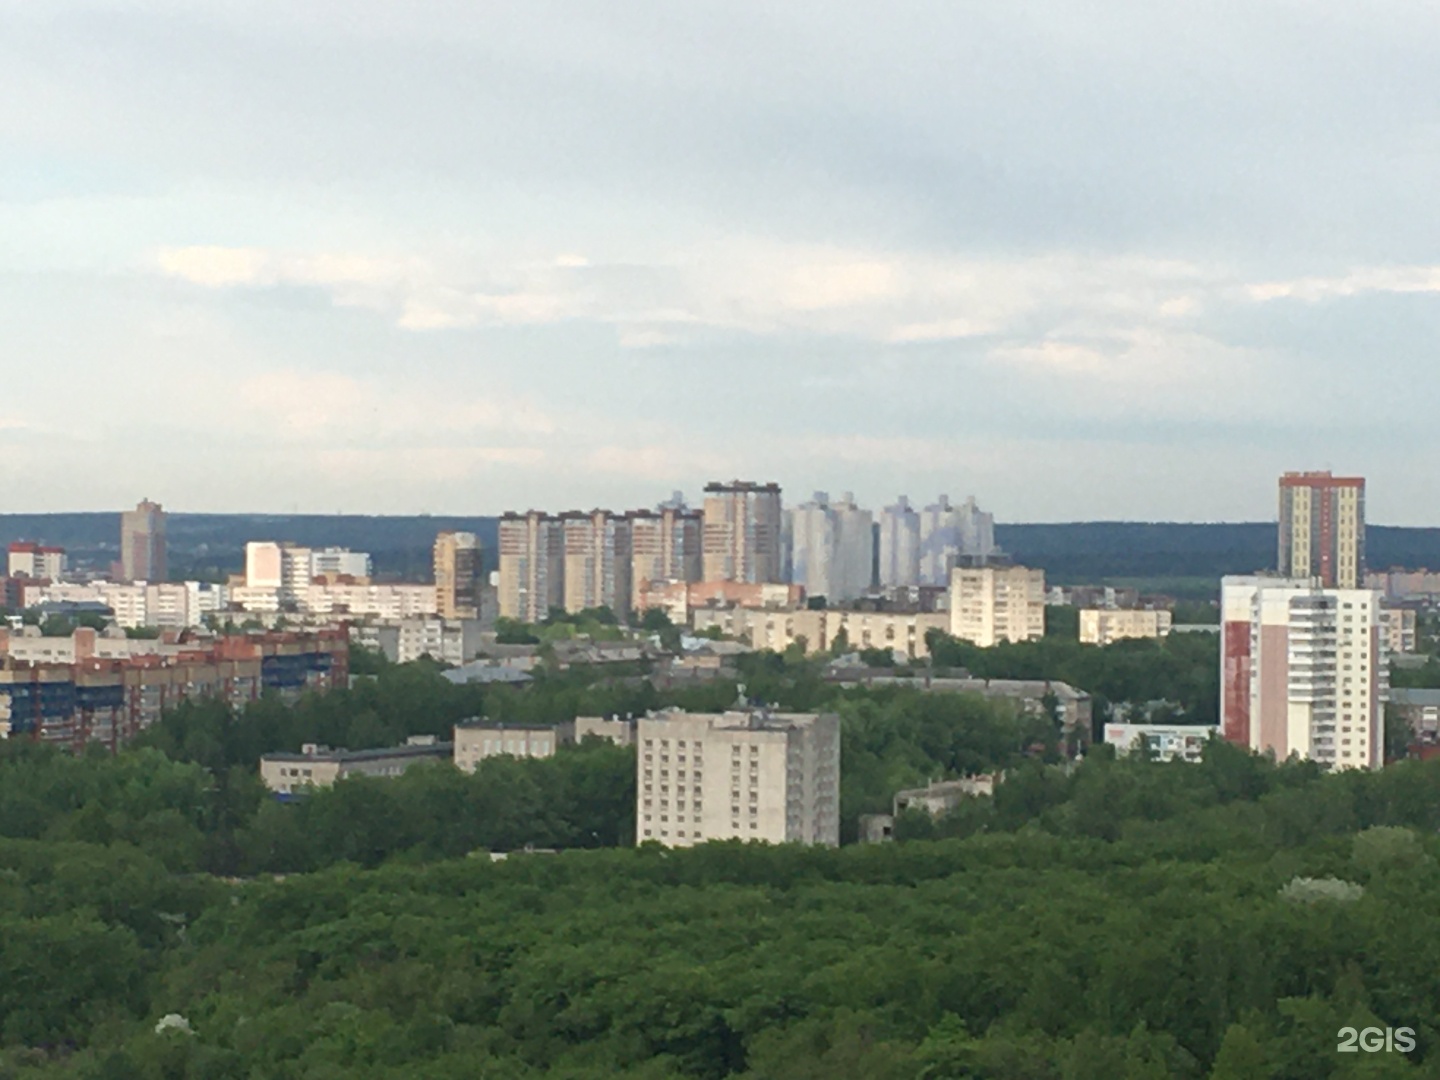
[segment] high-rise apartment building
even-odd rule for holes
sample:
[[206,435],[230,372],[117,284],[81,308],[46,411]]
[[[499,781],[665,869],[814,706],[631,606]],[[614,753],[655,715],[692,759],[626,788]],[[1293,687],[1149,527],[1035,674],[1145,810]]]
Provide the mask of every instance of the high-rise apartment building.
[[1292,754],[1337,768],[1379,768],[1384,762],[1384,704],[1388,694],[1388,674],[1381,627],[1380,593],[1371,590],[1327,588],[1306,580],[1265,577],[1227,577],[1222,580],[1221,700],[1220,729],[1226,740],[1258,752],[1271,752],[1281,761]]
[[910,504],[908,497],[901,495],[895,504],[882,510],[879,521],[879,584],[883,587],[911,587],[920,584],[920,515]]
[[661,713],[637,721],[637,842],[655,841],[670,847],[687,847],[718,839],[839,845],[840,723],[835,714],[780,714],[758,709],[715,714]]
[[654,511],[643,510],[633,511],[626,515],[630,527],[632,608],[640,606],[640,597],[653,586],[665,582],[694,582],[700,580],[703,571],[701,550],[702,516],[698,511],[689,510],[672,502]]
[[627,518],[599,509],[588,512],[571,511],[559,516],[564,552],[563,579],[563,606],[567,612],[574,613],[590,608],[608,607],[618,618],[626,619],[632,604],[630,523]]
[[500,616],[532,623],[542,621],[548,616],[550,608],[563,605],[564,544],[559,519],[542,512],[530,511],[525,514],[505,513],[500,520],[498,541],[499,555],[498,611]]
[[164,582],[167,577],[167,555],[165,513],[160,505],[146,500],[140,502],[134,510],[121,513],[121,577],[127,581]]
[[855,599],[871,586],[874,560],[874,534],[872,514],[856,505],[852,494],[846,493],[840,500],[832,502],[826,492],[816,492],[813,500],[787,512],[791,550],[791,581],[804,587],[808,596],[824,597],[832,603]]
[[478,619],[481,603],[481,545],[474,533],[448,530],[438,533],[433,549],[433,569],[436,592],[436,609],[442,619]]
[[951,571],[949,604],[950,608],[950,633],[956,637],[982,647],[989,647],[1002,642],[1019,642],[1041,638],[1044,634],[1045,587],[1043,570],[1019,566],[982,565],[973,567],[958,567]]
[[780,486],[775,483],[760,484],[735,480],[729,483],[712,482],[705,487],[702,566],[704,580],[755,583],[780,582],[782,568],[781,545],[782,520]]
[[943,587],[949,580],[949,573],[961,556],[987,557],[995,553],[993,516],[979,509],[973,496],[959,506],[952,506],[948,496],[942,494],[935,504],[925,507],[920,516],[919,584]]
[[1278,573],[1296,579],[1318,579],[1323,586],[1350,589],[1363,585],[1365,554],[1365,480],[1358,477],[1336,477],[1327,472],[1286,472],[1279,480]]

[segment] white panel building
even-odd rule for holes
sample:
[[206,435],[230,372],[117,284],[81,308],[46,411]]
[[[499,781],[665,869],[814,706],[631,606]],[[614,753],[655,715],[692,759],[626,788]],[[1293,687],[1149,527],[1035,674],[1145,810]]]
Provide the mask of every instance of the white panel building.
[[757,709],[716,714],[664,713],[641,718],[637,723],[637,844],[653,840],[669,847],[685,847],[721,839],[839,845],[840,721],[835,714],[779,714]]
[[1221,727],[1226,740],[1283,759],[1293,754],[1338,768],[1378,768],[1384,763],[1384,704],[1388,696],[1388,672],[1382,628],[1381,594],[1375,590],[1326,588],[1312,582],[1273,577],[1226,577],[1222,581]]
[[879,522],[879,584],[884,587],[910,587],[920,584],[920,516],[910,504],[908,497],[901,495],[895,504],[882,510]]
[[788,511],[792,583],[802,585],[808,596],[822,596],[832,603],[852,600],[870,588],[874,556],[873,518],[870,511],[859,509],[851,492],[832,503],[826,492],[816,492],[813,500]]
[[993,515],[980,510],[972,496],[959,506],[952,506],[947,495],[941,495],[935,504],[926,507],[920,514],[920,533],[919,584],[941,586],[947,584],[950,570],[961,555],[987,557],[995,553]]

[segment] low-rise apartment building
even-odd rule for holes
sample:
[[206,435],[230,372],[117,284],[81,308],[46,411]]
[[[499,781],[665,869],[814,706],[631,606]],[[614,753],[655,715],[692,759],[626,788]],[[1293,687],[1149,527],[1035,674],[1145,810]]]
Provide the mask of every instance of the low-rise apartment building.
[[715,714],[667,712],[640,718],[637,723],[637,843],[652,841],[671,847],[686,847],[718,839],[839,845],[840,722],[835,714],[774,713],[761,709]]
[[300,753],[277,752],[262,756],[259,768],[262,781],[269,790],[283,797],[332,786],[340,780],[356,776],[388,778],[398,776],[416,765],[450,761],[453,749],[450,743],[437,741],[434,737],[415,736],[402,746],[362,750],[333,749],[308,743]]
[[754,648],[781,651],[799,643],[810,654],[830,651],[839,640],[854,649],[879,648],[890,650],[907,659],[923,660],[930,655],[926,635],[932,630],[947,631],[950,617],[944,613],[900,613],[827,609],[787,609],[781,610],[729,608],[725,609],[698,609],[692,615],[696,632],[712,629],[747,642]]
[[575,723],[569,722],[552,725],[533,725],[494,723],[481,719],[461,722],[454,727],[453,758],[455,766],[465,772],[474,772],[480,762],[492,757],[549,758],[562,746],[575,742]]
[[1116,609],[1088,608],[1079,611],[1079,641],[1083,644],[1106,645],[1122,639],[1157,639],[1167,636],[1172,626],[1172,613],[1168,610]]

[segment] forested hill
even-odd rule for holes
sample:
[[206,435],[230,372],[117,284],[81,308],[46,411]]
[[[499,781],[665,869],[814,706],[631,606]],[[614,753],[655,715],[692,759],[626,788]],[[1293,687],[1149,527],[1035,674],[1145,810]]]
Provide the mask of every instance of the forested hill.
[[[1273,566],[1275,555],[1274,523],[1204,523],[1081,522],[1053,524],[1004,524],[996,526],[997,542],[1021,562],[1045,568],[1049,579],[1058,583],[1080,583],[1112,578],[1192,577],[1214,579],[1225,573],[1245,573]],[[338,545],[372,552],[378,573],[400,577],[422,577],[429,572],[431,545],[439,529],[459,529],[478,532],[493,567],[497,519],[493,517],[423,516],[208,514],[174,513],[167,521],[173,575],[239,572],[245,542],[258,539],[288,540],[314,546]],[[118,557],[119,513],[0,514],[0,541],[37,540],[66,547],[75,559],[103,566]],[[1440,529],[1373,526],[1368,529],[1369,564],[1374,567],[1440,568]]]

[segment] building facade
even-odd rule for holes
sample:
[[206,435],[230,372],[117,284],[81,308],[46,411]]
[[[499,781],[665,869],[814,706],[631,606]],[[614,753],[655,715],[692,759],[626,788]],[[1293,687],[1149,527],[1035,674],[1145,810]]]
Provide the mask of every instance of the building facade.
[[553,756],[561,746],[575,742],[575,725],[571,722],[554,725],[518,725],[494,723],[483,720],[461,722],[454,727],[453,760],[456,767],[465,772],[473,773],[481,761],[494,757],[547,758]]
[[911,507],[908,497],[901,495],[895,504],[882,510],[879,521],[879,585],[887,588],[920,586],[920,515]]
[[65,548],[41,545],[31,542],[19,541],[10,544],[8,550],[8,577],[55,581],[62,581],[68,568]]
[[781,535],[782,531],[781,490],[777,483],[761,484],[736,480],[729,483],[713,482],[705,486],[702,547],[702,576],[705,581],[731,581],[749,583],[771,583],[782,581]]
[[717,714],[661,713],[637,720],[637,844],[652,841],[671,847],[689,847],[711,840],[737,839],[768,842],[839,845],[840,722],[835,714],[788,714],[751,710]]
[[979,509],[973,496],[959,506],[952,506],[948,496],[941,494],[935,504],[925,507],[919,518],[919,583],[926,585],[945,585],[949,580],[950,571],[962,556],[989,557],[996,552],[993,535],[993,516]]
[[1365,577],[1365,480],[1358,477],[1336,477],[1327,472],[1286,472],[1279,480],[1278,574],[1297,580],[1317,579],[1324,587],[1350,589],[1360,588]]
[[121,514],[121,554],[120,567],[122,579],[129,582],[165,582],[168,574],[165,512],[161,506],[146,499],[141,501],[133,511],[127,511]]
[[632,559],[630,524],[628,518],[597,509],[590,512],[567,512],[559,516],[563,547],[563,606],[569,614],[593,608],[607,608],[623,621],[629,616],[632,600],[631,575]]
[[537,624],[548,617],[550,608],[563,606],[564,544],[559,520],[543,512],[531,511],[525,514],[507,513],[499,521],[499,559],[498,612],[499,616]]
[[1082,609],[1079,613],[1079,641],[1083,644],[1105,645],[1117,640],[1143,638],[1155,639],[1167,636],[1172,624],[1172,612],[1162,609],[1149,610],[1137,609]]
[[630,575],[632,591],[631,608],[638,609],[641,605],[641,596],[653,586],[671,582],[687,583],[700,580],[703,572],[702,551],[703,518],[700,512],[686,509],[683,505],[666,505],[654,511],[633,511],[626,515],[629,524],[632,559]]
[[875,550],[872,513],[858,507],[851,492],[833,503],[825,492],[816,492],[812,501],[788,511],[790,546],[790,581],[804,587],[808,596],[825,598],[832,604],[853,600],[869,589],[872,583]]
[[1388,669],[1384,653],[1379,593],[1371,590],[1323,588],[1306,581],[1261,577],[1225,577],[1222,582],[1221,683],[1221,729],[1226,740],[1283,759],[1293,754],[1336,768],[1377,768],[1383,760],[1383,710],[1388,691]]
[[310,573],[311,579],[324,577],[329,580],[348,579],[367,582],[372,575],[373,563],[369,553],[353,551],[346,548],[329,547],[312,551]]
[[452,760],[452,744],[437,741],[433,736],[415,736],[402,746],[354,751],[307,744],[300,753],[277,752],[261,756],[259,768],[261,780],[269,790],[281,796],[290,796],[332,786],[341,779],[357,776],[391,778],[402,774],[414,766]]
[[1197,762],[1202,759],[1205,746],[1212,735],[1218,734],[1218,730],[1207,726],[1190,726],[1131,724],[1106,724],[1104,731],[1104,741],[1115,749],[1117,756],[1125,756],[1133,752],[1141,752],[1158,761],[1182,760],[1188,762]]
[[976,567],[957,567],[951,571],[949,609],[950,633],[956,637],[982,647],[988,647],[1004,642],[1018,642],[1038,639],[1044,636],[1045,587],[1043,570],[1016,566],[985,565]]
[[712,629],[747,642],[754,649],[781,652],[798,644],[808,654],[827,652],[839,646],[855,650],[874,648],[890,650],[905,660],[925,660],[929,655],[927,635],[931,630],[948,631],[950,622],[948,613],[905,613],[793,608],[779,609],[729,607],[694,609],[691,622],[697,632]]
[[474,619],[479,617],[481,602],[482,570],[481,545],[474,533],[455,531],[442,531],[437,536],[433,550],[433,571],[436,593],[436,611],[443,619]]

